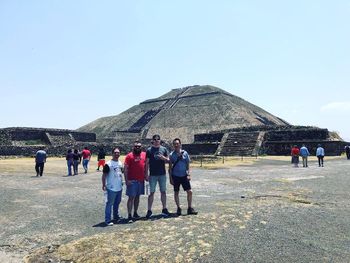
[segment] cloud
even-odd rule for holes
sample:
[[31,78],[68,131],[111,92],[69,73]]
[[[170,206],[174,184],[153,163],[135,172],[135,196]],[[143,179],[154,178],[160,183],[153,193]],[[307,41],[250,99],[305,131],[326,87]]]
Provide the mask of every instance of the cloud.
[[347,101],[343,102],[332,102],[325,105],[321,107],[321,112],[345,112],[350,112],[350,101]]

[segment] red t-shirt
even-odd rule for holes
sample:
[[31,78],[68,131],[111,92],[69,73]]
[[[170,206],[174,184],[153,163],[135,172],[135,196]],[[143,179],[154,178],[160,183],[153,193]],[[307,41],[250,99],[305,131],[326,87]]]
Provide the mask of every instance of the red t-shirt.
[[82,154],[82,158],[85,159],[89,159],[91,155],[91,152],[89,150],[85,149],[80,153]]
[[125,166],[128,166],[128,180],[131,180],[144,181],[144,173],[146,157],[146,153],[142,151],[139,155],[135,155],[132,151],[126,156],[125,161]]
[[295,147],[293,147],[291,151],[291,155],[296,156],[298,156],[300,152],[299,148]]

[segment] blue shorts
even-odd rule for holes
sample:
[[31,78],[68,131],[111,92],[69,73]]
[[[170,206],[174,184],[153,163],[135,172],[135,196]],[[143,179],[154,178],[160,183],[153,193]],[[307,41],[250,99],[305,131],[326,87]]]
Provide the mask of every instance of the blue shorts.
[[149,176],[149,180],[150,190],[151,193],[154,193],[156,189],[157,181],[159,184],[160,192],[166,192],[166,175],[162,175],[158,176]]
[[134,196],[144,195],[144,182],[141,182],[134,180],[132,182],[131,180],[131,185],[127,185],[126,190],[126,195],[130,197],[136,197]]

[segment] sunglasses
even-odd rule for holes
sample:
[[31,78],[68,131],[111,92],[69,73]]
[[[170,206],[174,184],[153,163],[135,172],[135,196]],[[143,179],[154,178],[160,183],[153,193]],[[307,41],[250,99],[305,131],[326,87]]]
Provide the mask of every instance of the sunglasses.
[[154,138],[153,140],[159,141],[161,139],[159,138]]
[[141,148],[141,146],[134,146],[134,148]]
[[120,152],[114,152],[114,154],[120,154]]

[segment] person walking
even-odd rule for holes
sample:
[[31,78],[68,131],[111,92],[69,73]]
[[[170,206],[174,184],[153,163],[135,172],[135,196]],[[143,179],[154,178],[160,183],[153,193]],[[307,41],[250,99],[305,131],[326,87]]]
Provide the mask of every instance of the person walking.
[[345,152],[348,160],[350,160],[350,145],[346,145],[345,148]]
[[98,166],[96,170],[99,171],[100,166],[103,167],[104,167],[105,163],[105,158],[106,154],[103,148],[100,148],[97,158],[98,163],[97,166]]
[[300,155],[302,158],[303,163],[303,167],[308,167],[308,156],[310,156],[310,154],[307,147],[306,147],[304,143],[300,149]]
[[169,177],[170,183],[174,188],[174,198],[177,208],[177,215],[182,215],[182,210],[180,204],[179,195],[180,185],[182,186],[183,190],[187,192],[187,202],[188,206],[187,213],[189,215],[196,215],[197,213],[192,206],[192,191],[190,182],[191,178],[190,173],[190,158],[188,154],[185,150],[182,150],[181,141],[179,138],[174,138],[173,143],[174,151],[171,152],[169,157],[170,161],[169,164]]
[[72,149],[68,149],[66,156],[67,165],[68,171],[68,175],[66,176],[72,176],[72,168],[74,161],[74,155],[72,151]]
[[84,147],[84,149],[81,153],[83,162],[83,167],[85,171],[85,175],[87,173],[88,169],[88,165],[91,157],[91,153],[88,149],[88,147]]
[[36,152],[35,159],[35,166],[36,176],[38,177],[40,174],[40,177],[43,176],[44,166],[46,162],[47,157],[47,153],[43,150],[39,150]]
[[106,196],[105,213],[105,223],[108,227],[114,225],[111,219],[112,213],[112,207],[113,209],[113,217],[116,223],[120,218],[119,211],[119,207],[122,197],[122,173],[123,167],[122,163],[119,159],[120,155],[120,151],[118,147],[112,150],[112,159],[106,163],[107,164],[103,167],[102,184],[102,189],[105,193],[107,197]]
[[152,146],[147,149],[146,153],[145,176],[145,180],[149,181],[150,189],[150,193],[148,197],[148,210],[145,218],[150,218],[152,215],[152,207],[154,199],[154,195],[156,188],[158,182],[161,194],[162,212],[162,216],[169,216],[170,214],[166,206],[166,171],[165,164],[169,162],[168,153],[167,149],[161,145],[160,136],[156,134],[152,136]]
[[316,155],[318,159],[319,167],[324,167],[324,160],[325,152],[323,146],[322,148],[320,144],[318,144],[318,148],[316,150]]
[[78,175],[78,167],[81,162],[81,155],[78,150],[79,149],[74,149],[73,156],[73,167],[74,175]]
[[[128,153],[125,159],[124,166],[124,172],[126,187],[126,194],[128,197],[127,205],[128,215],[128,221],[130,222],[140,218],[137,212],[139,207],[140,195],[144,195],[145,168],[146,157],[146,153],[142,151],[142,145],[140,141],[136,140],[134,143],[132,152]],[[132,210],[134,211],[132,215]]]
[[291,158],[291,163],[294,164],[294,167],[298,167],[299,161],[300,150],[299,149],[297,146],[298,145],[294,145],[291,151],[291,155],[292,159]]

